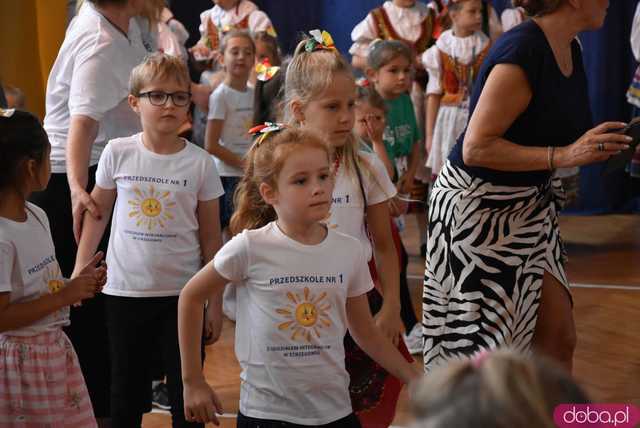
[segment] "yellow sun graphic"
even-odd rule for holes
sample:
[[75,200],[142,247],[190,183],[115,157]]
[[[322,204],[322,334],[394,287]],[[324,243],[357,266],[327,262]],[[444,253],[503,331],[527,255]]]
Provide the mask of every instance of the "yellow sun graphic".
[[59,292],[65,286],[60,269],[57,263],[53,266],[47,267],[45,272],[43,276],[43,281],[46,285],[49,293],[54,294]]
[[292,330],[291,339],[310,342],[313,334],[320,338],[320,329],[331,326],[331,322],[327,314],[327,310],[332,306],[324,300],[328,293],[324,292],[316,296],[310,292],[309,288],[305,287],[303,291],[303,297],[299,293],[287,292],[286,296],[289,301],[285,308],[276,309],[276,312],[288,320],[277,325],[279,330]]
[[175,201],[171,200],[169,191],[162,192],[156,190],[152,184],[147,191],[141,190],[137,187],[133,189],[136,195],[135,200],[129,200],[129,204],[132,208],[128,216],[136,219],[136,226],[143,226],[150,230],[157,226],[164,228],[167,221],[175,218],[171,211],[176,205]]

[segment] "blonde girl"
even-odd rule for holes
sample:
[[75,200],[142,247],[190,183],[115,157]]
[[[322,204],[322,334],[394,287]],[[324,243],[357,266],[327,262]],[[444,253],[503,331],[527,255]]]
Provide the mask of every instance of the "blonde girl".
[[[399,279],[399,265],[390,225],[389,200],[395,196],[396,191],[381,161],[374,155],[360,151],[358,142],[354,135],[356,86],[350,65],[342,55],[336,50],[329,34],[314,29],[309,37],[299,43],[292,60],[287,69],[285,81],[285,118],[296,126],[319,133],[330,143],[334,150],[332,161],[336,170],[336,184],[333,194],[333,205],[328,223],[331,228],[357,238],[365,248],[365,255],[370,264],[371,275],[381,291],[372,290],[369,297],[372,312],[376,315],[376,324],[389,340],[405,349],[400,337],[402,330],[400,314]],[[361,422],[367,424],[363,418],[370,417],[377,422],[384,418],[391,422],[401,384],[387,378],[387,374],[366,357],[351,340],[347,337],[347,368],[351,375],[351,399],[356,412],[367,410],[366,417],[361,412]],[[382,415],[375,412],[376,408],[391,409]],[[386,404],[381,402],[382,389],[389,392],[385,395]],[[385,296],[383,302],[380,292]]]
[[418,373],[374,326],[365,296],[373,285],[368,273],[363,249],[357,240],[328,228],[322,221],[330,212],[333,186],[332,155],[328,144],[310,131],[295,128],[279,131],[280,126],[266,128],[249,152],[246,171],[237,191],[237,208],[231,220],[231,230],[238,233],[216,254],[215,259],[189,281],[180,296],[178,316],[186,416],[193,421],[218,423],[215,412],[223,412],[219,400],[204,378],[200,362],[200,330],[202,323],[202,307],[212,291],[220,293],[228,282],[237,289],[236,354],[242,368],[240,400],[237,426],[242,428],[267,427],[321,426],[360,427],[358,420],[353,412],[348,393],[349,375],[345,369],[343,341],[348,327],[356,341],[379,363],[406,383]]

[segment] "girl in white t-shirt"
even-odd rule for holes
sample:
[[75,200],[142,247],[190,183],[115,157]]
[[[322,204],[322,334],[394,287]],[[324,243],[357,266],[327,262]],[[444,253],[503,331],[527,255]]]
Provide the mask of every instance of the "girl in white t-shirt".
[[95,267],[103,256],[102,252],[87,258],[88,262],[70,281],[63,278],[56,257],[48,220],[44,211],[26,200],[31,193],[46,188],[51,173],[49,160],[50,146],[47,136],[38,119],[26,112],[0,109],[0,240],[0,427],[24,426],[97,427],[92,407],[76,354],[62,327],[69,324],[69,306],[93,297],[103,287],[107,273],[103,266]]
[[[188,279],[210,260],[221,245],[218,217],[218,199],[223,191],[213,160],[205,151],[178,136],[178,131],[186,117],[190,103],[188,69],[179,58],[156,52],[131,72],[129,104],[140,117],[143,131],[130,137],[111,140],[100,158],[96,175],[96,185],[91,194],[102,214],[100,220],[86,215],[77,255],[76,268],[96,249],[113,209],[107,260],[109,278],[104,289],[108,335],[111,354],[111,414],[114,427],[140,427],[143,413],[151,411],[152,352],[158,352],[151,344],[161,343],[173,422],[174,426],[185,426],[177,333],[177,313],[178,295]],[[205,333],[212,342],[219,334],[221,323],[219,315],[220,296],[210,296]]]
[[204,379],[198,356],[200,337],[195,334],[202,322],[202,306],[208,295],[230,283],[237,289],[236,354],[242,369],[238,427],[278,426],[285,427],[294,425],[359,427],[359,422],[353,413],[348,390],[349,375],[344,366],[344,336],[348,328],[359,345],[379,363],[407,383],[419,374],[373,324],[367,301],[367,293],[373,286],[367,267],[366,250],[359,240],[335,231],[322,222],[330,213],[334,180],[332,151],[328,144],[315,133],[297,128],[280,130],[279,125],[269,124],[255,142],[248,156],[246,172],[238,190],[238,206],[231,223],[232,230],[241,231],[216,254],[214,261],[192,278],[181,293],[179,305],[179,328],[185,396],[185,411],[192,420],[217,423],[215,412],[222,412],[220,401]]
[[[358,239],[365,249],[365,256],[378,289],[369,293],[370,309],[375,314],[377,326],[390,341],[399,346],[410,360],[404,342],[399,338],[402,331],[399,284],[399,264],[391,229],[389,201],[398,193],[379,158],[374,154],[361,151],[358,140],[354,137],[356,86],[350,65],[335,48],[329,34],[315,30],[299,44],[287,69],[285,81],[285,117],[297,126],[316,132],[325,137],[335,149],[333,160],[336,171],[336,180],[330,216],[328,222],[329,227]],[[351,402],[363,425],[391,423],[402,384],[391,377],[362,352],[351,339],[346,338],[347,369],[351,376]]]

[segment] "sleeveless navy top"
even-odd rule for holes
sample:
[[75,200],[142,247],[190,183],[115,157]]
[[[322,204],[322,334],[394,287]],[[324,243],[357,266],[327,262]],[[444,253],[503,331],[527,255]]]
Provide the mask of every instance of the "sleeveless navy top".
[[[530,85],[532,97],[525,111],[517,118],[503,135],[505,139],[519,145],[543,147],[550,146],[565,146],[574,142],[593,126],[589,102],[586,76],[584,69],[580,45],[576,39],[572,43],[573,74],[566,78],[558,66],[551,48],[542,30],[534,20],[528,20],[502,35],[491,49],[481,68],[474,86],[470,104],[470,117],[472,115],[487,79],[494,66],[500,64],[514,64],[522,68]],[[465,170],[471,175],[499,185],[516,186],[536,186],[546,183],[550,177],[550,171],[508,172],[479,167],[472,167],[465,165],[462,156],[462,146],[466,131],[458,139],[449,157],[452,164]]]

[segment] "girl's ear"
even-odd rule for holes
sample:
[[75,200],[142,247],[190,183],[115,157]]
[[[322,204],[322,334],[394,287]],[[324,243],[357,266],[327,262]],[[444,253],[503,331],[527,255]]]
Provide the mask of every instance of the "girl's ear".
[[129,96],[128,94],[128,102],[133,111],[139,115],[140,114],[140,110],[139,106],[140,100],[139,98],[130,94]]
[[292,102],[291,100],[290,108],[292,112],[294,118],[297,123],[303,123],[305,119],[304,109],[302,104],[303,103],[298,100],[293,100]]
[[267,204],[272,206],[278,202],[277,197],[277,193],[273,187],[266,183],[261,183],[258,188],[260,194],[263,199]]
[[373,69],[374,68],[367,67],[365,71],[365,72],[367,79],[368,80],[373,83],[377,83],[378,72]]

